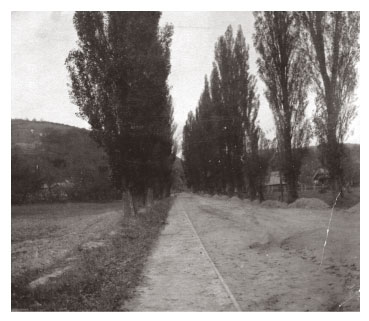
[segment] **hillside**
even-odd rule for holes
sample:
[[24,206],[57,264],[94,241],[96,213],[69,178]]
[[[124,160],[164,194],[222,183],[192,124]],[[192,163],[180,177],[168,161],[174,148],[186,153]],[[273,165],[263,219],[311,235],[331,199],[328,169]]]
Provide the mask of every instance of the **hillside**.
[[[37,189],[37,185],[46,189],[54,186],[68,183],[73,189],[74,197],[81,197],[82,190],[84,190],[84,198],[88,198],[88,194],[94,198],[105,198],[107,193],[112,189],[109,178],[109,170],[107,157],[104,151],[90,138],[88,130],[60,124],[42,121],[33,121],[14,119],[11,123],[12,171],[12,195],[16,192],[17,186],[22,195],[26,195],[25,185],[29,185],[29,189]],[[33,177],[34,183],[28,181],[26,176]]]
[[[110,182],[110,173],[107,156],[103,149],[90,137],[88,130],[62,124],[43,121],[33,121],[17,119],[11,119],[12,174],[12,200],[18,200],[15,202],[26,202],[26,194],[32,194],[39,189],[46,191],[51,188],[56,191],[51,198],[61,199],[69,198],[83,200],[95,199],[94,200],[115,198],[117,194]],[[178,157],[174,163],[172,179],[173,178],[172,191],[184,190],[184,176],[181,161]],[[49,197],[37,195],[33,197],[35,201]]]
[[107,161],[107,157],[103,149],[98,147],[97,143],[90,138],[88,130],[71,126],[61,124],[42,121],[30,121],[17,119],[11,121],[11,143],[12,149],[18,147],[21,152],[31,155],[40,155],[40,153],[49,158],[63,158],[66,162],[65,166],[61,166],[65,175],[66,179],[71,170],[82,167],[90,169],[108,165]]

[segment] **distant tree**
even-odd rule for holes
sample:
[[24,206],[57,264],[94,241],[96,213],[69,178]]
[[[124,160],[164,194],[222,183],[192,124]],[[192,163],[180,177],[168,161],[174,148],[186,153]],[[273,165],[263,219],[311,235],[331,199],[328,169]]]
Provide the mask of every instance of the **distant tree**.
[[257,61],[259,69],[259,74],[266,86],[265,94],[273,113],[277,134],[278,144],[282,159],[282,171],[286,179],[288,190],[288,202],[292,202],[298,197],[297,184],[300,162],[294,146],[301,146],[309,141],[309,135],[302,135],[307,125],[304,119],[307,102],[307,90],[310,80],[310,72],[306,56],[301,54],[301,26],[295,13],[287,12],[264,12],[255,14],[255,27],[254,44],[260,55]]
[[256,79],[249,71],[249,50],[240,26],[235,37],[230,25],[224,35],[219,38],[215,46],[215,57],[209,83],[206,76],[204,87],[195,114],[190,113],[184,128],[183,143],[184,168],[189,186],[196,191],[200,190],[212,193],[225,193],[232,194],[237,191],[241,192],[245,187],[244,173],[246,175],[251,197],[255,198],[258,187],[259,172],[258,155],[259,128],[257,121],[259,102],[256,92]]
[[[215,46],[215,64],[219,72],[221,102],[222,132],[222,136],[224,140],[225,157],[223,166],[227,174],[225,176],[228,193],[233,194],[235,190],[241,191],[243,186],[242,169],[243,136],[242,119],[242,114],[240,104],[242,93],[239,86],[243,86],[238,82],[242,80],[237,75],[242,72],[240,68],[243,68],[243,62],[239,61],[237,66],[237,58],[235,50],[237,50],[235,45],[236,41],[233,35],[233,29],[229,25],[224,35],[219,38]],[[239,41],[242,41],[243,36],[241,28],[239,31]],[[244,55],[245,53],[238,52],[237,54]],[[242,55],[242,59],[246,58]]]
[[213,134],[213,125],[211,120],[211,116],[213,111],[211,98],[210,93],[209,83],[207,77],[205,77],[204,88],[199,101],[197,109],[197,113],[198,117],[197,122],[197,134],[198,138],[196,142],[192,142],[197,144],[197,148],[199,152],[199,163],[201,174],[202,180],[202,184],[201,189],[208,192],[212,192],[214,188],[213,185],[213,172],[214,148],[215,144]]
[[360,184],[360,145],[344,144],[344,158],[342,159],[342,163],[345,186],[349,192],[350,187]]
[[200,170],[201,165],[200,161],[198,144],[200,137],[198,134],[198,128],[195,115],[190,111],[185,125],[183,131],[182,151],[183,157],[183,164],[187,187],[191,188],[195,192],[200,190],[202,181],[201,168]]
[[[43,183],[45,183],[48,188],[48,200],[55,201],[52,189],[53,184],[63,182],[67,179],[70,179],[72,175],[71,161],[71,153],[74,141],[77,139],[76,135],[70,134],[68,130],[64,131],[50,127],[44,128],[43,134],[40,138],[41,144],[36,148],[37,158],[37,166],[43,178]],[[82,164],[83,160],[79,162]]]
[[27,155],[23,155],[19,149],[15,147],[11,151],[11,200],[13,204],[25,203],[27,201],[27,197],[38,192],[42,185],[43,179],[37,165],[34,164],[27,159]]
[[260,128],[257,122],[257,118],[259,109],[259,98],[256,92],[256,77],[249,72],[249,48],[246,44],[245,38],[241,28],[239,28],[236,37],[234,47],[234,61],[236,94],[238,110],[241,112],[241,120],[243,143],[243,149],[242,153],[243,163],[250,199],[254,200],[259,190],[260,173],[259,145]]
[[354,93],[357,85],[357,67],[360,51],[359,46],[360,12],[320,12],[304,12],[299,15],[306,28],[309,37],[306,42],[306,52],[313,71],[313,78],[315,83],[316,97],[316,110],[314,121],[323,161],[329,170],[333,191],[339,190],[343,196],[344,174],[343,166],[344,152],[343,143],[347,137],[349,126],[356,115],[356,109]]
[[91,126],[93,138],[103,146],[108,155],[113,177],[116,187],[122,191],[125,215],[129,215],[135,212],[133,199],[140,199],[154,190],[155,197],[168,196],[170,187],[171,167],[175,157],[173,147],[173,110],[167,80],[170,70],[170,46],[173,29],[170,25],[159,29],[160,12],[76,12],[74,16],[74,24],[77,31],[79,48],[70,52],[66,62],[71,80],[71,96],[75,104],[79,106],[79,115],[88,121]]
[[213,163],[214,169],[214,175],[215,189],[217,193],[225,193],[228,179],[227,175],[227,144],[225,126],[226,128],[226,111],[224,107],[221,89],[221,81],[217,65],[214,61],[213,63],[213,68],[210,77],[210,88],[212,103],[212,111],[211,118],[208,120],[212,122],[213,130],[213,140],[215,147],[214,159]]

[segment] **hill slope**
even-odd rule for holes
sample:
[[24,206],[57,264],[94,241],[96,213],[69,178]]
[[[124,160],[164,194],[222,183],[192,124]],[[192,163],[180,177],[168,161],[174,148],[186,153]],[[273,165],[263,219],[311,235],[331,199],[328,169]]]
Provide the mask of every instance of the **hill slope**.
[[[42,121],[33,121],[14,119],[11,123],[12,171],[12,186],[19,182],[18,187],[24,186],[27,181],[27,176],[33,177],[33,180],[38,180],[39,185],[45,188],[54,186],[61,183],[69,182],[73,189],[74,197],[85,198],[105,198],[107,193],[112,189],[109,178],[109,170],[107,157],[104,151],[90,138],[88,130],[60,124]],[[82,197],[82,189],[85,195]],[[27,194],[24,190],[21,194]],[[38,186],[33,186],[36,190]]]

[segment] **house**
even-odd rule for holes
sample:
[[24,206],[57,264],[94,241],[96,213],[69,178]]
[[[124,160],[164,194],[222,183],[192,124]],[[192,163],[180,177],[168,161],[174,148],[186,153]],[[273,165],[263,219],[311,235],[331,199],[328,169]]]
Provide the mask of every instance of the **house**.
[[266,179],[265,185],[264,186],[266,187],[266,191],[269,192],[280,191],[281,187],[284,189],[286,189],[286,183],[284,178],[282,177],[281,176],[279,171],[271,171],[269,175]]
[[315,186],[323,186],[327,185],[329,178],[329,173],[327,169],[323,168],[320,168],[316,170],[313,176],[313,182]]
[[66,200],[68,197],[68,193],[66,193],[74,187],[74,183],[69,181],[70,180],[64,180],[66,181],[54,183],[49,186],[48,184],[44,183],[41,187],[40,195],[39,195],[42,200],[53,199]]

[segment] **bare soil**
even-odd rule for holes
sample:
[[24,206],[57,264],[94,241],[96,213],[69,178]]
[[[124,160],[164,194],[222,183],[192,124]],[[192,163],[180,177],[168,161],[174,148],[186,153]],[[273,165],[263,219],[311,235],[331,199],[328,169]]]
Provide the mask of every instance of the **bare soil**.
[[[360,287],[360,216],[359,211],[334,210],[333,216],[323,260],[322,253],[331,210],[316,210],[293,208],[264,208],[255,203],[232,199],[225,200],[182,193],[178,196],[169,216],[169,221],[144,269],[145,280],[139,287],[135,298],[126,305],[126,309],[138,311],[152,310],[171,311],[229,311],[235,309],[225,288],[202,249],[201,242],[235,299],[243,311],[358,311],[360,307],[359,291]],[[186,221],[186,214],[191,219],[201,241],[197,238]]]
[[120,310],[124,301],[130,298],[141,277],[143,267],[153,245],[165,223],[172,201],[171,197],[157,202],[147,211],[140,211],[139,215],[131,217],[123,216],[121,202],[99,203],[48,204],[12,207],[12,281],[11,285],[12,311],[113,311]]
[[45,269],[52,265],[59,260],[67,258],[77,246],[82,246],[86,243],[103,238],[105,234],[115,229],[121,217],[121,204],[117,202],[106,204],[83,203],[59,204],[46,204],[26,206],[13,206],[12,209],[11,233],[12,241],[12,278],[16,278],[27,271],[37,269]]
[[179,197],[169,213],[168,224],[161,234],[160,238],[146,264],[143,281],[137,289],[134,299],[125,303],[122,309],[133,311],[231,311],[235,310],[231,300],[207,257],[203,247],[193,230],[182,208],[185,198]]

